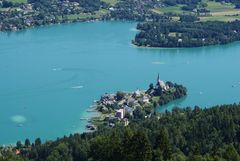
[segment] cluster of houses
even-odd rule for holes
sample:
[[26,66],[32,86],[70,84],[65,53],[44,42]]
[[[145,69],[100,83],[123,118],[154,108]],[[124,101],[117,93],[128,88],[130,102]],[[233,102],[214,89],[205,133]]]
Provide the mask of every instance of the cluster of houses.
[[129,123],[128,117],[130,116],[134,116],[134,110],[138,107],[142,107],[147,104],[152,102],[151,101],[152,97],[160,95],[163,91],[165,91],[169,90],[169,86],[165,84],[165,82],[161,80],[160,79],[158,74],[157,82],[155,86],[151,85],[147,91],[143,91],[137,90],[133,92],[118,92],[115,94],[106,94],[102,96],[100,100],[96,102],[96,104],[97,110],[101,112],[101,113],[108,114],[108,116],[104,119],[109,122],[109,126],[113,127],[115,126],[114,122],[118,121],[123,122],[126,127]]
[[[85,14],[85,9],[77,2],[67,1],[69,0],[62,1],[50,2],[53,3],[49,8],[42,8],[43,5],[40,5],[36,3],[15,3],[8,7],[7,8],[3,7],[3,2],[6,2],[0,0],[0,31],[14,31],[23,29],[28,28],[34,26],[39,26],[47,24],[53,24],[60,23],[63,21],[68,20],[67,14],[68,15],[74,14],[78,14],[80,13]],[[66,15],[63,19],[62,15]]]
[[15,145],[4,145],[0,146],[0,157],[1,157],[5,154],[10,153],[8,152],[13,152],[17,155],[18,155],[22,152],[20,150],[15,147]]

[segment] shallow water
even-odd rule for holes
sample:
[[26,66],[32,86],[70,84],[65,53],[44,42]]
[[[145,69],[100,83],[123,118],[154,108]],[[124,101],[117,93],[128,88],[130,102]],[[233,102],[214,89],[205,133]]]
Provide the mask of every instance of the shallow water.
[[240,70],[240,44],[239,42],[228,45],[202,48],[184,49],[150,49],[136,48],[130,44],[136,32],[134,29],[137,23],[123,22],[96,22],[92,23],[84,23],[57,25],[26,30],[26,31],[8,34],[4,32],[0,34],[0,113],[0,128],[1,132],[0,143],[4,144],[11,143],[28,138],[32,139],[38,137],[45,139],[52,139],[74,132],[83,132],[86,121],[79,118],[85,118],[89,115],[86,111],[93,102],[106,92],[114,92],[119,90],[130,91],[138,89],[146,89],[151,82],[155,83],[157,75],[160,72],[161,79],[179,83],[188,87],[189,94],[186,98],[177,101],[167,106],[160,108],[159,111],[163,111],[167,108],[170,109],[175,105],[180,105],[181,107],[199,105],[204,107],[219,104],[231,103],[240,101],[240,75],[238,74]]

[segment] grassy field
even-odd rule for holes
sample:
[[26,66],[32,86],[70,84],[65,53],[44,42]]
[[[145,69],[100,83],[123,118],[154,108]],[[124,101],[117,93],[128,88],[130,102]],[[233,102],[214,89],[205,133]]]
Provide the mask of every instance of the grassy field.
[[[207,5],[208,5],[206,9],[210,11],[210,15],[208,16],[203,16],[199,17],[201,21],[233,21],[237,19],[240,20],[240,9],[236,9],[234,4],[230,3],[223,3],[206,0]],[[182,13],[189,14],[194,12],[187,11],[183,11],[182,9],[183,5],[177,5],[175,6],[171,6],[167,7],[157,8],[153,9],[152,11],[159,14],[169,13],[180,14],[184,14]],[[179,20],[179,18],[175,17],[173,17],[173,20]]]
[[27,3],[27,0],[7,0],[7,1],[15,3]]
[[190,11],[186,11],[182,10],[182,7],[185,5],[174,5],[176,6],[171,6],[159,8],[154,9],[151,11],[158,13],[158,14],[171,13],[179,14],[188,13],[192,13]]
[[240,9],[236,9],[235,7],[236,6],[231,3],[221,3],[217,2],[207,1],[208,6],[207,7],[207,8],[212,16],[202,17],[200,17],[201,21],[233,21],[237,19],[240,19],[240,16],[235,16],[239,14],[240,14]]
[[224,3],[209,1],[206,2],[208,6],[207,5],[207,9],[214,13],[217,12],[223,12],[231,10],[235,10],[235,5],[234,5],[231,3]]
[[240,16],[208,16],[206,17],[200,17],[200,20],[203,21],[223,21],[228,22],[229,21],[240,20]]
[[101,1],[109,4],[113,6],[119,2],[119,0],[101,0]]
[[12,11],[18,9],[15,7],[11,8],[0,8],[0,11]]
[[10,9],[8,8],[0,8],[0,11],[8,11]]
[[94,15],[92,14],[85,14],[87,13],[83,14],[85,13],[75,14],[71,14],[67,15],[67,18],[71,20],[81,19],[85,20],[83,19],[92,18],[99,18],[104,15],[108,13],[108,10],[102,9],[98,11],[96,11]]
[[208,3],[207,1],[208,6],[207,9],[210,10],[211,14],[214,16],[218,16],[231,15],[240,14],[240,9],[236,9],[235,7],[236,6],[230,3],[222,3],[209,1]]

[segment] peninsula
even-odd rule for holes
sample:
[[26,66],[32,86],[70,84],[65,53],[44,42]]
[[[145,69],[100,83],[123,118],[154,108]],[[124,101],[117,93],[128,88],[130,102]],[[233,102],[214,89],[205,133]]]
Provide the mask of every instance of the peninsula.
[[210,22],[212,21],[204,22],[187,22],[183,19],[181,22],[167,21],[150,22],[146,22],[141,24],[138,24],[137,29],[141,31],[135,36],[135,40],[133,40],[133,44],[143,47],[155,47],[172,48],[193,47],[197,47],[213,45],[230,43],[236,41],[240,41],[240,31],[239,27],[240,25],[240,21],[226,22]]
[[96,110],[101,113],[100,117],[94,118],[89,122],[92,124],[88,124],[86,127],[91,130],[95,130],[97,126],[103,124],[108,126],[113,127],[117,124],[122,124],[126,127],[130,121],[135,120],[142,119],[150,117],[155,112],[155,108],[162,105],[166,104],[172,101],[183,97],[187,95],[187,90],[184,86],[172,83],[173,82],[167,82],[161,81],[158,74],[156,85],[150,84],[148,90],[137,90],[133,92],[122,92],[118,91],[117,93],[113,94],[106,94],[101,96],[100,100],[96,102]]

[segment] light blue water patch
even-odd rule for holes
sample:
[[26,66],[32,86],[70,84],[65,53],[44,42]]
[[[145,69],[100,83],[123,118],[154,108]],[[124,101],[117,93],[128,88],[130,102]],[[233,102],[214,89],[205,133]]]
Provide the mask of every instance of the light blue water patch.
[[166,62],[157,61],[153,61],[155,62],[150,62],[154,65],[164,65],[165,63]]
[[10,118],[12,122],[19,124],[22,124],[26,122],[27,120],[24,116],[20,115],[15,115]]
[[[89,117],[94,114],[86,110],[105,92],[112,93],[120,90],[127,91],[132,91],[138,89],[146,89],[150,83],[155,83],[158,72],[162,80],[170,81],[185,85],[188,89],[188,96],[185,98],[172,103],[159,109],[161,111],[172,108],[173,106],[178,105],[182,107],[198,105],[204,107],[219,104],[231,103],[240,101],[240,75],[238,74],[240,70],[240,42],[234,43],[229,45],[200,48],[186,49],[150,49],[138,48],[130,44],[136,33],[132,29],[136,27],[136,23],[126,22],[95,22],[89,23],[67,24],[36,28],[8,34],[4,33],[0,33],[0,111],[0,128],[1,132],[0,143],[11,143],[28,138],[33,139],[40,137],[43,139],[53,139],[75,132],[84,132],[87,121],[80,119]],[[20,128],[9,118],[18,114],[27,119]]]

